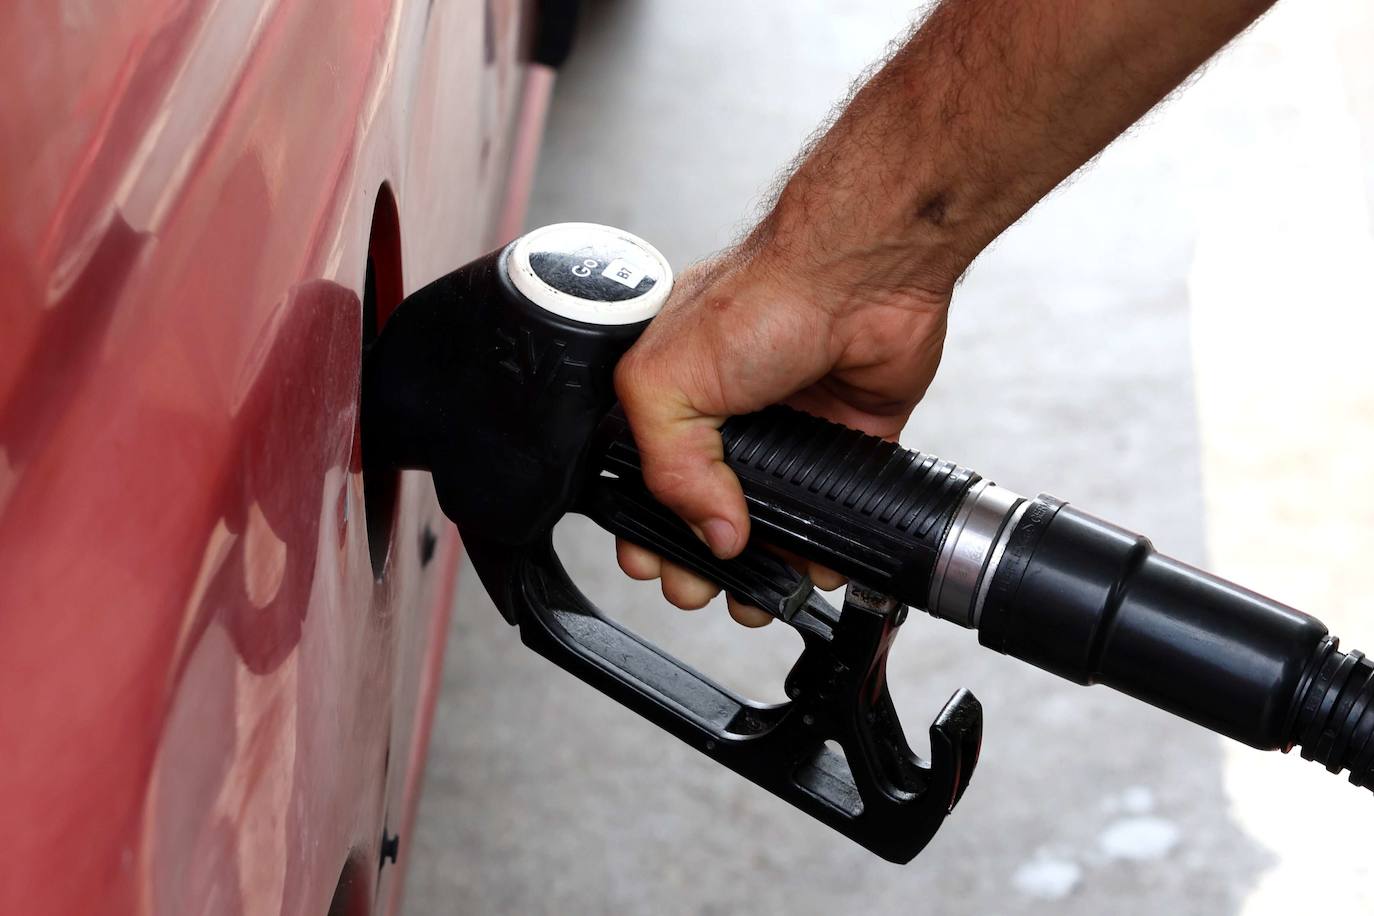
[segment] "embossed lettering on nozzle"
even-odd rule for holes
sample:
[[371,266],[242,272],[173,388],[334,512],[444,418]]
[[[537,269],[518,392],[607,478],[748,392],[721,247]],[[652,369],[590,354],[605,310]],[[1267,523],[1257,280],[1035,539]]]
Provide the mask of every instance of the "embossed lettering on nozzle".
[[932,579],[927,607],[931,614],[969,628],[977,627],[982,583],[994,569],[1006,536],[1014,526],[1011,522],[1025,504],[1023,497],[987,481],[978,481],[965,495],[940,547]]

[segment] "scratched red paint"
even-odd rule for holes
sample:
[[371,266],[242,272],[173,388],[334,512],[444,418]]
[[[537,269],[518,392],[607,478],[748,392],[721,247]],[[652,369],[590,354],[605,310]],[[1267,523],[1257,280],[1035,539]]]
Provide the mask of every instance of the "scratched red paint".
[[[393,0],[134,0],[105,4],[32,0],[0,9],[0,483],[0,856],[0,913],[324,913],[350,856],[379,912],[399,905],[399,869],[375,869],[383,827],[408,837],[458,552],[426,475],[404,474],[387,573],[373,581],[355,436],[363,277],[373,208],[384,183],[398,201],[404,289],[411,290],[497,243],[524,189],[507,189],[507,169],[531,131],[514,129],[522,102],[541,106],[545,94],[527,92],[522,4]],[[422,566],[419,539],[426,524],[443,533],[434,563]]]

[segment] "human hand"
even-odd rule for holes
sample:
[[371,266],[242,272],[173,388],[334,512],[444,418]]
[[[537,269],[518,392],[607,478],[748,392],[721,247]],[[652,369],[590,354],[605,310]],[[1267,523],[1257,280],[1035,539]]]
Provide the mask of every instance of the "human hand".
[[[749,519],[740,483],[724,462],[719,428],[727,418],[780,402],[884,438],[895,439],[931,382],[941,357],[950,294],[894,281],[890,250],[851,251],[825,258],[791,256],[788,248],[754,240],[723,256],[683,271],[665,308],[618,365],[615,387],[640,451],[646,485],[656,498],[679,514],[719,558],[738,555],[749,537]],[[680,609],[702,608],[720,588],[630,542],[617,542],[617,558],[624,573],[639,580],[660,579],[664,596]],[[768,624],[771,615],[729,599],[730,615],[744,626]],[[821,588],[839,587],[842,577],[814,566],[807,571]]]

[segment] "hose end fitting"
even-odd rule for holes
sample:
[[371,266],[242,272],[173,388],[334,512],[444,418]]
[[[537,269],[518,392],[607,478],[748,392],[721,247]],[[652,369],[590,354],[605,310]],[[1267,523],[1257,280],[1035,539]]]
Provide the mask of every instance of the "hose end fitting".
[[1328,636],[1317,649],[1306,683],[1299,689],[1289,744],[1300,746],[1302,758],[1322,763],[1332,774],[1348,770],[1350,783],[1374,790],[1374,661],[1358,651],[1345,652],[1338,650],[1338,640]]

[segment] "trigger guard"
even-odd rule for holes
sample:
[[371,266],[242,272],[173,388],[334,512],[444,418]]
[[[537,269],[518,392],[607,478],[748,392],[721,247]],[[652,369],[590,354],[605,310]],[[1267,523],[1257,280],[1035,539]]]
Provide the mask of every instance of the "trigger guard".
[[[954,695],[930,729],[932,762],[923,761],[908,748],[886,689],[881,656],[892,638],[893,620],[848,604],[840,614],[814,591],[791,622],[802,635],[804,648],[787,679],[789,702],[763,705],[737,695],[605,616],[571,581],[546,534],[533,543],[516,549],[464,539],[475,569],[507,620],[519,627],[522,641],[533,650],[713,759],[888,860],[904,864],[924,848],[966,788],[981,736],[981,707],[966,690]],[[847,773],[822,756],[829,738],[844,748]]]
[[[501,595],[500,609],[508,621],[517,626],[526,645],[647,717],[672,716],[673,733],[704,749],[706,742],[748,738],[785,711],[787,704],[768,706],[741,697],[650,643],[602,613],[574,584],[559,560],[547,536],[534,545],[512,550],[464,542],[476,568],[491,595]],[[488,581],[494,572],[499,582]]]

